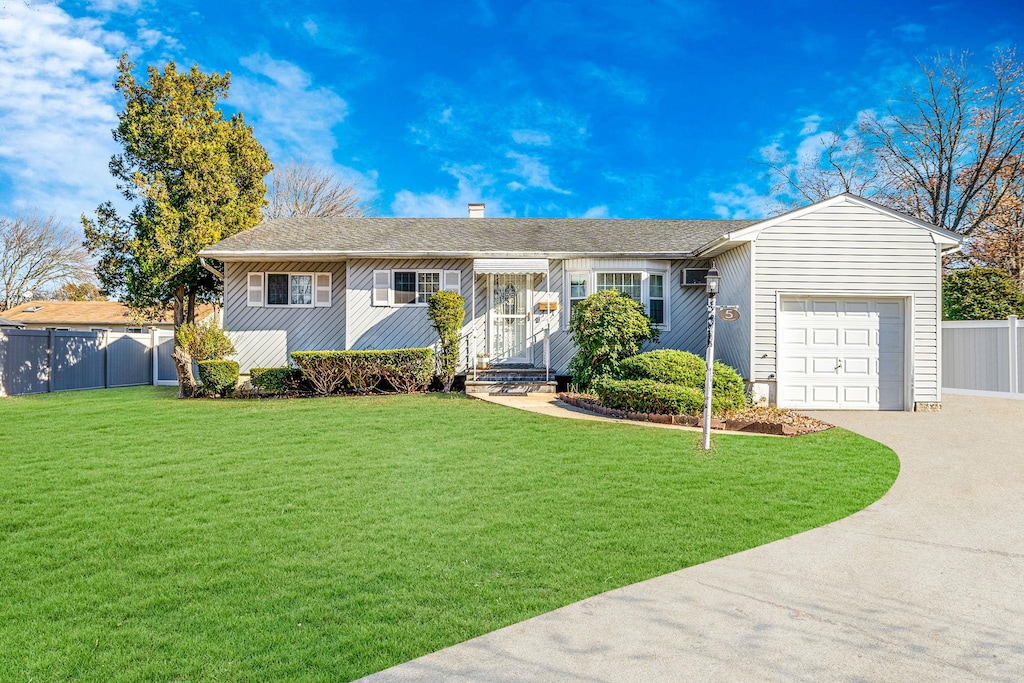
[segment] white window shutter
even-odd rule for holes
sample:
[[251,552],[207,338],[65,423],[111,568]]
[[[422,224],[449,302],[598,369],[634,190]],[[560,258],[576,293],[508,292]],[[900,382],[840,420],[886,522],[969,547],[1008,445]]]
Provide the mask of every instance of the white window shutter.
[[247,276],[247,307],[262,307],[264,304],[264,273],[260,272],[249,272]]
[[455,270],[445,270],[443,273],[442,287],[441,289],[445,291],[451,291],[457,293],[461,293],[461,271]]
[[372,306],[389,306],[391,302],[391,291],[390,286],[391,274],[391,270],[377,270],[373,272]]
[[331,307],[332,285],[332,274],[328,272],[326,273],[321,272],[314,275],[315,282],[314,293],[314,307]]

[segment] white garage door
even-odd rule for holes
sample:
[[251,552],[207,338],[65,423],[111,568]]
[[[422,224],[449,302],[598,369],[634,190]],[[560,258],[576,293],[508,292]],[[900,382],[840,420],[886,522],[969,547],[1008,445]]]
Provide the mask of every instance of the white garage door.
[[903,299],[886,299],[785,297],[780,300],[778,384],[778,403],[780,407],[833,409],[900,410],[904,408],[904,383],[905,379],[904,336],[905,315]]

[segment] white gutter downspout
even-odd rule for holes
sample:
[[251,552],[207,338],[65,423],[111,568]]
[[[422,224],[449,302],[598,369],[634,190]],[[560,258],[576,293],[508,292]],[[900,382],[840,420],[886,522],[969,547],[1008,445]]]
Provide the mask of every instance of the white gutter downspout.
[[199,257],[199,259],[201,266],[212,274],[218,279],[222,281],[224,280],[224,276],[218,271],[207,263],[204,257]]

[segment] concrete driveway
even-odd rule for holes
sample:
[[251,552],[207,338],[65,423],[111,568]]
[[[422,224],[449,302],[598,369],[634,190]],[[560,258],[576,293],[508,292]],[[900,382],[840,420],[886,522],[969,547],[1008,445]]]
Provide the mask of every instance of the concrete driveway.
[[1024,681],[1024,402],[946,395],[941,413],[821,413],[822,418],[887,444],[901,456],[901,474],[891,491],[873,506],[836,523],[757,548],[591,598],[368,677],[373,682],[422,680],[492,681]]

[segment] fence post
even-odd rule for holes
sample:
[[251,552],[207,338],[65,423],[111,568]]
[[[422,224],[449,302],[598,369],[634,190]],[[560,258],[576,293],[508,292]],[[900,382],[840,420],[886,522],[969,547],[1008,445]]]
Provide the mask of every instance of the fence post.
[[110,374],[109,351],[109,344],[110,330],[106,328],[103,332],[103,345],[104,353],[103,357],[104,367],[104,388],[110,388]]
[[1010,377],[1009,390],[1012,393],[1017,393],[1021,391],[1019,384],[1019,373],[1018,369],[1020,360],[1018,354],[1018,328],[1017,323],[1018,319],[1016,315],[1008,315],[1009,341],[1009,373]]
[[51,327],[48,331],[47,360],[47,392],[53,392],[53,350],[55,334],[55,330]]
[[154,387],[158,382],[158,355],[157,351],[158,341],[158,332],[156,328],[150,328],[150,350],[152,362],[151,365],[151,370],[152,378],[151,383]]

